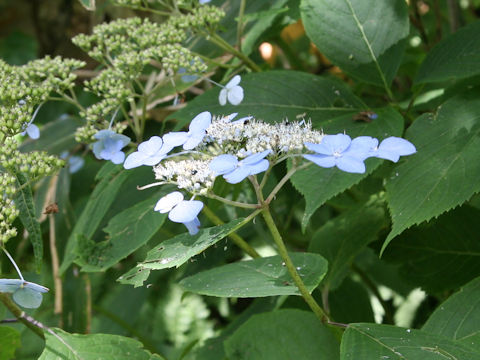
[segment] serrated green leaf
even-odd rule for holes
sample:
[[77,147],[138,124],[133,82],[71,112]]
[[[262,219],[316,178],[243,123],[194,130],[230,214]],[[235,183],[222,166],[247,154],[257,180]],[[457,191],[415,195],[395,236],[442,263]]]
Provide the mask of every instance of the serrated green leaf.
[[[368,159],[366,163],[367,170],[365,174],[355,174],[347,173],[335,168],[322,168],[313,164],[307,168],[297,172],[292,176],[291,181],[294,187],[305,197],[306,203],[306,207],[304,215],[302,219],[302,230],[304,231],[311,217],[316,210],[328,200],[359,182],[370,174],[380,165],[382,161],[375,159]],[[326,133],[334,134],[346,130],[352,138],[359,135],[363,135],[376,137],[383,139],[389,136],[400,136],[403,130],[403,119],[399,113],[391,107],[375,110],[379,117],[370,123],[355,123],[350,116],[339,117],[325,122],[321,124]]]
[[402,58],[405,44],[402,40],[409,34],[409,23],[406,3],[402,0],[385,1],[365,0],[301,0],[301,15],[307,34],[323,54],[346,72],[366,82],[388,88],[395,75]]
[[19,217],[23,225],[28,232],[29,236],[28,236],[33,248],[36,271],[40,273],[43,257],[43,243],[40,225],[36,217],[35,208],[31,188],[26,177],[20,173],[15,173],[16,181],[16,185],[18,190],[15,197],[15,203],[20,212]]
[[450,36],[444,39],[433,48],[422,63],[415,79],[415,84],[455,80],[471,77],[480,74],[480,38],[478,35],[480,32],[480,21],[476,21],[460,29]]
[[112,217],[104,231],[108,234],[106,242],[98,243],[89,255],[91,260],[82,265],[82,271],[91,272],[104,271],[132,253],[140,247],[149,241],[162,226],[166,218],[166,214],[161,214],[153,210],[155,204],[161,196],[161,192],[158,195],[137,204]]
[[97,229],[110,206],[115,199],[121,186],[128,176],[128,172],[120,166],[107,163],[102,168],[97,175],[97,179],[101,179],[95,188],[88,202],[78,220],[68,240],[65,250],[64,258],[60,269],[60,273],[64,273],[69,266],[73,263],[79,254],[76,253],[79,238],[90,239]]
[[283,121],[286,117],[291,120],[300,119],[312,119],[314,125],[343,114],[352,114],[366,108],[365,104],[353,94],[346,85],[335,79],[326,78],[295,71],[269,71],[260,73],[251,73],[243,76],[240,84],[244,90],[245,96],[241,104],[234,106],[230,104],[223,106],[219,105],[218,98],[220,88],[215,88],[210,90],[192,100],[186,107],[170,115],[167,119],[176,119],[178,123],[177,128],[183,127],[192,120],[194,116],[207,109],[214,115],[230,114],[237,111],[239,117],[253,115],[257,118],[270,123]]
[[293,359],[312,360],[325,359],[334,360],[339,358],[339,351],[338,342],[330,331],[310,312],[291,309],[287,309],[253,316],[225,341],[225,349],[229,360],[240,360],[244,359],[255,360],[289,360]]
[[342,338],[340,355],[340,360],[405,359],[439,360],[443,359],[456,360],[476,360],[480,359],[480,353],[469,348],[460,343],[439,335],[432,334],[424,331],[412,329],[408,329],[387,325],[382,325],[367,323],[358,323],[349,325]]
[[[271,256],[273,257],[260,258],[224,265],[183,279],[180,283],[186,290],[205,295],[221,297],[257,297],[281,295],[300,295],[300,294],[280,256]],[[327,261],[318,254],[306,253],[290,253],[292,260],[307,289],[311,292],[317,287],[327,272]]]
[[44,350],[38,360],[96,360],[100,359],[107,360],[148,360],[152,359],[159,360],[163,358],[156,354],[152,354],[143,348],[140,342],[131,338],[116,335],[102,334],[91,334],[87,335],[75,334],[70,334],[59,329],[53,329],[56,334],[62,339],[62,341],[48,332],[45,332],[46,344]]
[[15,352],[18,347],[20,347],[21,343],[20,338],[20,334],[17,330],[10,327],[0,326],[0,360],[9,360],[15,358]]
[[192,257],[197,255],[224,238],[241,227],[245,224],[245,219],[241,218],[232,221],[226,224],[202,229],[195,235],[191,235],[187,233],[182,234],[168,240],[164,241],[148,252],[146,259],[136,266],[146,269],[152,269],[156,270],[175,267],[179,267],[186,262]]
[[433,221],[408,230],[397,238],[386,250],[385,255],[387,260],[393,260],[401,264],[401,273],[404,278],[430,292],[441,292],[455,289],[469,281],[480,274],[480,244],[478,240],[480,211],[476,209],[465,206],[447,213]]
[[450,296],[447,300],[437,307],[437,308],[424,325],[422,329],[431,333],[441,335],[456,340],[467,340],[473,336],[477,336],[480,332],[480,278],[476,278],[462,288],[456,293]]
[[95,0],[79,0],[83,7],[86,9],[90,11],[94,11],[96,8]]
[[392,229],[382,247],[382,252],[393,238],[411,226],[433,218],[463,203],[480,190],[480,183],[478,179],[480,172],[480,163],[478,159],[478,150],[480,146],[480,90],[471,90],[466,93],[453,98],[440,107],[436,115],[425,114],[417,118],[406,134],[406,138],[417,147],[417,154],[409,157],[397,167],[386,185],[387,193],[387,199],[393,223]]
[[387,225],[384,209],[381,202],[377,201],[373,201],[368,205],[363,204],[345,212],[328,222],[313,235],[307,251],[320,254],[328,260],[329,265],[329,269],[326,277],[324,283],[328,285],[331,290],[337,288],[348,273],[349,267],[353,261],[355,256],[359,254],[365,247],[369,243],[376,240],[379,231]]

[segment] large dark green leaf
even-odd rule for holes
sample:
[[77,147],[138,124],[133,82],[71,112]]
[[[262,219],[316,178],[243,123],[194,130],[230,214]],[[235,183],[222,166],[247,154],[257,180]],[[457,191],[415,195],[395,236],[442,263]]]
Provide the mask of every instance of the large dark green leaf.
[[480,38],[478,35],[480,32],[480,21],[477,21],[459,30],[439,43],[430,51],[419,69],[415,82],[420,83],[436,82],[461,79],[471,77],[480,74]]
[[416,359],[429,360],[439,360],[443,359],[456,360],[476,360],[480,359],[480,353],[473,350],[460,343],[439,335],[432,334],[424,331],[412,329],[408,329],[387,325],[382,325],[366,323],[359,323],[355,324],[350,324],[343,336],[341,346],[341,360],[399,359],[418,360]]
[[[352,174],[341,171],[336,168],[322,168],[313,164],[304,170],[299,171],[292,176],[291,181],[295,188],[305,197],[306,203],[306,207],[302,222],[302,229],[305,229],[310,218],[316,210],[328,200],[359,182],[375,170],[382,162],[377,159],[370,159],[366,161],[367,169],[366,174]],[[362,135],[377,137],[381,139],[391,136],[401,136],[403,129],[403,120],[399,113],[390,107],[376,110],[378,118],[370,123],[355,124],[352,120],[351,116],[346,116],[340,117],[320,123],[324,129],[326,133],[334,134],[345,131],[352,137]]]
[[75,334],[70,334],[58,329],[54,329],[55,333],[62,339],[62,341],[48,332],[45,332],[46,342],[45,348],[38,360],[57,360],[61,359],[68,360],[72,359],[93,360],[103,359],[104,360],[154,360],[164,359],[158,355],[153,355],[149,352],[143,349],[142,344],[136,340],[122,336],[105,334],[91,334],[87,335]]
[[104,230],[107,234],[107,240],[96,244],[94,248],[82,264],[82,271],[103,271],[112,266],[130,254],[149,241],[152,237],[162,226],[166,218],[166,214],[161,214],[153,210],[155,204],[162,195],[159,192],[158,196],[154,196],[137,204],[132,207],[125,210],[111,219]]
[[109,162],[102,167],[97,176],[100,181],[95,188],[88,202],[78,220],[68,240],[65,251],[63,262],[60,268],[62,274],[74,261],[80,255],[78,245],[82,239],[90,240],[97,229],[110,206],[115,199],[121,186],[128,176],[128,172],[124,170],[121,166],[115,165]]
[[149,251],[145,260],[118,279],[120,282],[137,286],[141,286],[148,277],[151,270],[157,270],[181,266],[191,258],[197,255],[224,238],[241,227],[245,224],[245,219],[237,219],[226,224],[209,228],[202,229],[195,235],[191,235],[187,233],[182,234],[162,242]]
[[408,129],[406,136],[417,148],[417,154],[406,159],[400,166],[396,167],[394,174],[388,181],[386,186],[388,203],[393,223],[393,227],[383,246],[383,251],[393,238],[411,226],[433,218],[463,203],[480,190],[480,183],[478,179],[480,175],[480,161],[478,161],[478,150],[480,146],[480,91],[472,90],[448,101],[441,107],[435,115],[426,114],[415,120],[414,124]]
[[400,64],[405,44],[401,41],[409,34],[409,26],[407,8],[405,1],[401,0],[382,1],[370,0],[302,0],[301,7],[301,13],[307,34],[323,54],[327,56],[334,64],[361,80],[388,88]]
[[16,173],[16,184],[18,191],[15,198],[15,203],[19,210],[19,217],[23,225],[28,232],[28,237],[32,245],[34,254],[36,268],[37,272],[40,272],[43,258],[43,240],[39,222],[36,217],[35,208],[31,188],[29,184],[27,184],[27,179],[22,173]]
[[353,262],[355,256],[359,254],[367,244],[375,240],[381,228],[387,225],[384,208],[382,202],[373,200],[368,204],[363,204],[343,213],[339,216],[329,221],[316,232],[312,238],[309,247],[309,252],[319,253],[327,259],[329,264],[329,269],[326,277],[324,281],[332,290],[339,286],[341,282],[348,273],[350,264]]
[[339,351],[338,342],[333,335],[312,313],[298,310],[288,309],[253,316],[234,333],[225,343],[225,349],[229,360],[289,360],[293,359],[312,360],[325,359],[334,360],[339,358]]
[[[273,257],[260,258],[224,265],[183,279],[180,283],[186,290],[205,295],[223,297],[257,297],[281,295],[296,295],[300,294],[280,256],[271,256]],[[317,287],[327,271],[327,261],[318,254],[306,253],[290,253],[291,258],[308,290],[312,291]]]
[[436,309],[425,324],[422,329],[431,333],[441,335],[456,340],[468,341],[473,336],[478,336],[480,332],[480,278],[476,278],[450,297]]
[[408,230],[394,241],[385,252],[386,259],[392,259],[401,264],[401,274],[410,282],[420,286],[429,291],[438,292],[455,289],[469,281],[480,274],[480,244],[478,240],[480,211],[476,209],[465,206],[440,216],[436,221],[430,222]]
[[20,346],[20,334],[17,330],[10,327],[0,326],[0,360],[9,360],[15,358],[15,353],[16,349]]
[[179,122],[177,127],[182,127],[193,119],[198,113],[207,110],[216,115],[229,114],[237,111],[239,117],[252,115],[267,122],[279,122],[285,119],[294,120],[298,117],[307,119],[311,118],[314,125],[343,114],[350,114],[366,109],[366,105],[359,99],[340,81],[295,71],[270,71],[262,73],[253,73],[243,76],[240,84],[244,90],[245,97],[240,105],[235,106],[228,104],[224,106],[219,105],[218,96],[221,88],[214,88],[195,98],[184,108],[169,116]]

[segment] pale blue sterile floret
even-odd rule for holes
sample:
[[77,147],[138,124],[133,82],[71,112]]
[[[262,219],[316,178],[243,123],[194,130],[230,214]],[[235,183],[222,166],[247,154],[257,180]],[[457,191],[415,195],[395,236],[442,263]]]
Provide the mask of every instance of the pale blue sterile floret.
[[191,121],[188,132],[171,132],[163,136],[163,141],[170,146],[174,147],[183,145],[183,150],[191,150],[197,146],[201,143],[206,134],[206,129],[210,126],[212,117],[210,112],[206,111],[199,114]]
[[67,151],[63,151],[60,155],[61,160],[62,159],[68,159],[68,164],[69,174],[73,174],[79,171],[84,165],[85,161],[84,161],[83,157],[77,156],[70,156],[69,152]]
[[219,93],[219,102],[221,106],[226,105],[227,101],[234,105],[239,105],[242,101],[244,97],[244,93],[243,89],[239,84],[241,80],[241,75],[236,75],[231,79]]
[[172,150],[173,146],[164,141],[158,136],[153,136],[147,141],[143,142],[138,146],[138,150],[130,154],[126,159],[124,163],[124,169],[130,169],[144,165],[149,166],[153,166],[157,164],[167,156],[168,152]]
[[130,142],[130,138],[124,135],[118,134],[112,131],[113,130],[102,130],[95,134],[94,136],[98,141],[92,145],[92,149],[95,156],[98,159],[110,160],[115,164],[122,164],[125,158],[125,154],[120,150],[124,147]]
[[22,132],[21,135],[24,136],[27,134],[30,138],[35,140],[39,138],[40,136],[40,131],[38,127],[34,124],[33,123],[29,123],[25,131]]
[[324,136],[320,144],[310,143],[306,142],[304,145],[310,150],[316,153],[303,155],[305,159],[309,160],[322,167],[329,168],[336,166],[343,171],[353,173],[364,173],[366,169],[363,160],[365,159],[362,155],[366,154],[371,149],[361,145],[360,143],[355,149],[349,149],[352,141],[348,135],[342,134],[335,135],[328,135]]
[[269,166],[269,162],[264,158],[271,153],[271,150],[265,150],[265,151],[247,156],[247,157],[240,161],[236,156],[228,154],[223,154],[216,157],[210,162],[209,167],[216,175],[223,175],[226,181],[232,184],[235,184],[240,182],[250,175],[258,174],[267,170]]
[[364,173],[365,169],[364,160],[370,157],[375,157],[397,162],[401,156],[410,155],[416,152],[415,146],[407,140],[396,137],[391,137],[384,139],[378,146],[378,139],[367,136],[361,136],[351,140],[349,136],[344,134],[338,134],[336,135],[326,135],[320,144],[305,143],[305,147],[317,154],[311,154],[303,155],[303,157],[322,167],[328,168],[335,166],[344,171],[354,173]]
[[195,200],[184,200],[183,194],[177,191],[175,191],[161,198],[157,203],[154,210],[163,213],[169,213],[168,217],[171,221],[184,224],[192,236],[199,232],[200,223],[198,216],[204,205],[201,201]]
[[201,4],[205,4],[211,2],[211,0],[199,0],[200,5]]
[[13,294],[12,297],[15,302],[19,305],[26,308],[38,308],[41,304],[43,298],[42,293],[45,293],[49,291],[49,289],[41,285],[23,280],[24,279],[0,279],[0,292],[11,293]]

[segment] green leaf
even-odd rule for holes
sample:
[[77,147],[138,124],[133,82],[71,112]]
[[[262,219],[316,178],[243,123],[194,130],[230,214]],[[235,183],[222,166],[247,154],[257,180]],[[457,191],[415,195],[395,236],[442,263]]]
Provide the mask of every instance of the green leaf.
[[339,358],[338,342],[330,331],[310,312],[290,309],[286,309],[253,316],[227,339],[224,344],[228,359],[233,360],[247,359],[252,360],[289,360],[294,359],[311,360],[326,359],[333,360]]
[[81,4],[82,4],[84,8],[90,11],[94,11],[96,8],[95,0],[79,0]]
[[444,359],[457,360],[476,360],[480,359],[480,353],[476,352],[460,343],[438,335],[419,330],[402,328],[388,325],[382,325],[367,323],[358,323],[349,325],[342,338],[341,349],[340,351],[342,360],[352,359],[359,360],[384,359],[407,359],[438,360]]
[[[375,170],[383,162],[377,159],[368,159],[366,163],[367,169],[366,174],[355,174],[347,173],[335,168],[322,168],[313,164],[307,168],[297,172],[292,176],[291,181],[294,187],[305,197],[306,203],[305,213],[302,219],[302,229],[304,232],[311,217],[318,208],[328,200],[359,182]],[[403,129],[403,119],[397,111],[390,107],[376,110],[378,118],[370,123],[354,123],[350,115],[336,118],[321,124],[326,133],[334,134],[346,130],[351,137],[362,135],[377,137],[381,139],[391,136],[401,136]]]
[[352,94],[349,88],[338,80],[321,77],[297,71],[268,71],[260,73],[251,73],[243,76],[240,84],[244,90],[245,96],[241,104],[234,106],[230,104],[223,106],[219,105],[218,98],[221,88],[214,88],[195,98],[184,108],[170,115],[167,119],[176,119],[178,123],[177,128],[182,127],[188,123],[199,113],[207,109],[214,115],[230,114],[237,111],[239,117],[253,115],[257,118],[270,123],[279,122],[287,118],[291,120],[311,118],[313,123],[317,124],[320,120],[324,121],[343,114],[351,114],[367,108],[362,101]]
[[68,240],[65,250],[64,259],[60,268],[60,273],[64,273],[67,269],[75,260],[79,254],[77,252],[79,239],[90,239],[94,234],[96,230],[110,206],[115,199],[119,191],[121,186],[128,176],[128,172],[120,166],[107,163],[102,168],[96,176],[100,181],[95,188],[88,202],[78,220]]
[[338,287],[350,270],[350,265],[354,259],[365,247],[368,244],[376,239],[379,231],[386,225],[385,213],[382,202],[373,200],[368,204],[362,204],[345,212],[331,220],[324,225],[314,234],[309,245],[308,251],[320,254],[328,260],[329,268],[327,275],[324,282],[332,290]]
[[23,225],[28,232],[29,236],[28,237],[32,245],[34,254],[36,271],[40,273],[43,257],[43,243],[40,225],[36,217],[35,208],[31,188],[27,179],[23,174],[19,172],[15,174],[16,180],[16,186],[18,190],[16,194],[15,201],[16,205],[19,210],[19,217]]
[[477,336],[480,332],[480,277],[473,280],[462,288],[456,293],[452,295],[436,309],[424,325],[422,330],[435,334],[447,337],[456,340],[466,340],[473,336]]
[[[0,58],[11,65],[22,65],[37,58],[38,50],[38,44],[34,35],[28,35],[17,30],[14,30],[0,40]],[[22,27],[16,27],[19,29]]]
[[240,218],[223,225],[202,229],[195,235],[191,235],[187,233],[182,234],[168,240],[164,241],[153,249],[149,251],[145,260],[136,266],[143,268],[156,270],[181,266],[191,258],[199,254],[205,250],[241,227],[245,224],[245,218]]
[[393,238],[411,226],[433,218],[463,203],[480,190],[480,183],[478,179],[480,172],[480,163],[478,159],[478,150],[480,146],[480,124],[477,120],[480,116],[480,90],[471,90],[446,102],[435,115],[425,114],[417,118],[406,134],[406,138],[417,147],[417,154],[409,157],[401,164],[395,168],[394,175],[388,179],[386,187],[388,204],[393,223],[393,228],[382,246],[382,252]]
[[371,303],[370,294],[365,286],[358,282],[351,280],[351,278],[346,278],[337,289],[328,293],[328,300],[331,316],[335,321],[343,323],[360,322],[374,322],[374,315]]
[[[271,256],[273,257],[260,258],[224,265],[183,279],[180,283],[186,290],[205,295],[221,297],[257,297],[281,295],[300,295],[300,294],[280,256]],[[327,272],[327,261],[318,254],[304,253],[290,253],[291,258],[308,290],[312,292],[319,284]]]
[[21,343],[20,338],[20,334],[17,330],[10,327],[0,326],[0,360],[9,360],[15,358],[15,352],[18,347],[20,347]]
[[401,41],[409,35],[409,23],[406,3],[402,0],[383,1],[369,0],[301,0],[301,15],[307,34],[323,54],[346,72],[366,82],[382,86],[388,89],[400,64],[405,46],[405,42]]
[[223,225],[202,229],[195,235],[191,235],[186,233],[176,236],[161,243],[148,252],[145,260],[126,273],[119,277],[118,281],[125,284],[131,284],[136,287],[141,286],[148,277],[151,270],[157,270],[181,266],[191,258],[197,255],[224,238],[241,227],[245,224],[245,218],[240,218]]
[[445,214],[434,221],[408,230],[397,238],[385,251],[386,260],[392,260],[401,264],[401,274],[408,281],[429,291],[438,293],[458,288],[480,274],[480,244],[478,240],[480,211],[466,206],[460,208]]
[[90,263],[88,260],[82,267],[82,271],[89,272],[104,271],[132,253],[140,247],[149,241],[162,226],[166,218],[166,214],[161,214],[153,210],[155,204],[162,195],[154,196],[127,209],[112,218],[104,230],[107,234],[107,240],[96,244],[95,247],[89,255]]
[[471,77],[480,74],[480,38],[478,35],[480,32],[480,21],[476,21],[460,29],[450,36],[444,39],[435,46],[428,54],[419,69],[415,80],[416,84],[423,83],[436,82],[461,79]]
[[53,360],[66,359],[96,360],[100,359],[107,360],[139,360],[162,359],[162,357],[152,354],[143,348],[140,342],[131,338],[116,335],[100,334],[92,334],[88,335],[72,334],[67,333],[59,329],[53,329],[58,336],[62,339],[62,341],[48,332],[45,332],[46,344],[44,350],[38,360]]

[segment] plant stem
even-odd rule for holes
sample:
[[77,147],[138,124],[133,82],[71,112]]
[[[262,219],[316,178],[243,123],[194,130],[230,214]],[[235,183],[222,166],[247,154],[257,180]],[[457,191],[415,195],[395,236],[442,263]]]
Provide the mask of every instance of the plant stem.
[[38,336],[44,340],[44,335],[43,331],[25,318],[25,314],[12,300],[6,293],[0,293],[0,300],[11,313],[21,322],[28,328]]
[[243,18],[246,4],[246,0],[241,0],[239,11],[237,29],[237,48],[241,50],[242,48],[241,43],[242,45],[242,36],[244,24],[243,23]]
[[17,272],[21,280],[24,281],[23,275],[22,274],[16,263],[13,258],[6,249],[5,247],[2,247],[2,249],[13,265]]
[[[253,258],[257,258],[260,257],[256,250],[247,243],[244,239],[234,232],[233,232],[228,235],[236,245],[244,251]],[[216,225],[222,225],[225,223],[219,218],[205,205],[203,208],[203,211],[208,218]],[[257,214],[261,210],[257,210]],[[251,217],[254,212],[248,217]]]
[[285,263],[286,267],[302,296],[313,312],[317,317],[317,318],[323,322],[328,322],[329,320],[323,309],[318,304],[306,287],[296,269],[289,255],[286,247],[275,223],[271,215],[268,204],[265,204],[262,214],[276,244],[280,255]]
[[256,64],[248,57],[240,51],[232,46],[216,33],[211,33],[205,37],[213,43],[226,51],[234,55],[244,62],[250,69],[256,72],[261,72],[261,68]]
[[301,170],[311,165],[313,163],[309,162],[297,168],[294,162],[294,165],[285,175],[274,188],[265,201],[268,204],[272,201],[275,196],[283,186],[290,178],[292,176],[293,176],[296,171]]
[[251,209],[256,209],[260,207],[260,205],[258,204],[252,204],[239,202],[227,199],[219,196],[213,193],[211,193],[211,194],[206,195],[211,198],[222,202],[228,205],[230,205],[242,208]]

